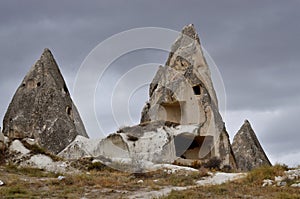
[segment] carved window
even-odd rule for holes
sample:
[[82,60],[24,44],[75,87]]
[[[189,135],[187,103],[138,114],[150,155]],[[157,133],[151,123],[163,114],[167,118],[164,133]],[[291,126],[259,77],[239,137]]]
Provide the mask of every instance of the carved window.
[[197,86],[193,86],[193,90],[195,95],[201,95],[201,86],[199,85],[195,85]]
[[70,117],[72,113],[72,110],[68,105],[66,108],[66,112]]

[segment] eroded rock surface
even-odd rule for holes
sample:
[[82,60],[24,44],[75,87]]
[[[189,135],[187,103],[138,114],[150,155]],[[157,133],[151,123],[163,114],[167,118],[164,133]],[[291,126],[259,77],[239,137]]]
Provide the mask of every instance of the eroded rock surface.
[[3,151],[4,151],[6,146],[5,145],[5,138],[2,132],[1,131],[1,127],[0,130],[0,154],[2,150]]
[[271,164],[263,149],[258,140],[255,133],[252,128],[248,120],[246,120],[238,132],[235,136],[233,140],[232,147],[236,160],[237,165],[240,170],[245,171],[249,171],[253,169],[264,165],[268,165],[271,166]]
[[193,25],[189,25],[183,28],[182,33],[172,47],[171,52],[165,66],[160,66],[149,88],[149,101],[145,106],[143,110],[140,124],[134,126],[122,128],[117,132],[112,134],[95,144],[95,142],[85,139],[80,136],[58,155],[67,158],[72,159],[80,157],[105,157],[111,159],[119,159],[123,161],[127,160],[134,162],[138,165],[142,162],[165,163],[171,163],[179,160],[186,165],[190,165],[196,161],[201,164],[211,159],[216,157],[221,160],[221,166],[229,165],[232,169],[236,169],[235,159],[231,147],[228,134],[221,116],[218,109],[218,102],[211,78],[210,71],[202,51],[200,41]]
[[[223,165],[231,165],[234,169],[235,165],[234,157],[231,148],[228,134],[218,108],[218,102],[211,78],[209,67],[204,57],[198,35],[195,30],[193,25],[188,25],[183,28],[182,33],[172,46],[170,54],[165,66],[160,66],[153,80],[150,85],[149,94],[150,98],[143,110],[141,118],[141,123],[152,121],[156,121],[163,120],[185,125],[199,124],[198,131],[194,140],[191,144],[199,145],[199,147],[192,147],[190,152],[181,157],[188,159],[208,159],[216,156],[221,159]],[[206,145],[206,147],[199,150],[202,145]],[[185,140],[184,135],[181,140]]]
[[77,135],[88,137],[76,107],[72,101],[71,97],[65,82],[54,58],[49,49],[45,49],[39,60],[34,64],[19,86],[9,106],[4,118],[3,125],[3,133],[11,139],[34,138],[40,146],[51,152],[56,154],[62,150],[75,139]]

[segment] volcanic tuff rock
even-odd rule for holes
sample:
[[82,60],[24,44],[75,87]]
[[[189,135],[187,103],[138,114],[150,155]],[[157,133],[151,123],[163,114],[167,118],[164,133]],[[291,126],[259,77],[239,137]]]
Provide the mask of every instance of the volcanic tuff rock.
[[263,149],[258,140],[249,122],[249,121],[246,120],[238,132],[235,136],[232,144],[232,148],[235,156],[237,165],[240,170],[245,171],[249,171],[260,166],[264,165],[268,165],[270,166],[271,164]]
[[11,139],[15,139],[32,138],[36,140],[38,144],[47,150],[56,154],[58,153],[74,140],[77,135],[88,137],[83,124],[76,107],[72,101],[70,94],[57,64],[52,55],[49,49],[45,49],[39,60],[34,64],[26,76],[17,90],[8,108],[3,121],[3,133]]
[[[198,124],[199,127],[193,143],[191,150],[181,157],[188,159],[208,159],[215,156],[222,160],[223,165],[230,165],[235,167],[234,157],[231,148],[228,134],[226,131],[224,123],[218,109],[218,102],[211,78],[210,70],[203,54],[199,38],[193,25],[188,25],[183,28],[182,33],[172,46],[170,54],[165,66],[160,66],[153,80],[150,85],[149,94],[150,99],[145,106],[142,113],[141,123],[152,121],[162,120],[187,125]],[[207,145],[205,150],[200,150],[203,144]],[[181,139],[185,140],[186,136],[182,136]],[[193,133],[189,132],[181,132],[184,133]]]
[[1,131],[1,127],[0,129],[0,153],[5,150],[5,138]]
[[142,113],[141,124],[135,126],[122,128],[117,132],[110,135],[96,144],[81,138],[80,136],[58,155],[68,158],[77,158],[81,156],[103,156],[112,159],[130,159],[133,161],[150,161],[156,163],[170,163],[176,160],[183,160],[188,164],[196,160],[202,163],[216,156],[221,159],[223,165],[229,165],[233,168],[236,168],[235,160],[231,148],[230,141],[220,114],[218,108],[218,104],[215,91],[214,91],[209,69],[202,52],[199,38],[192,24],[183,28],[181,34],[172,47],[172,50],[165,67],[160,67],[150,86],[150,101],[146,105]]
[[[140,169],[145,169],[145,162],[151,162],[155,164],[160,163],[173,163],[177,158],[176,156],[178,152],[176,149],[177,144],[175,137],[182,135],[183,132],[193,132],[196,136],[199,125],[180,125],[169,122],[161,121],[152,121],[154,122],[145,123],[129,127],[125,127],[103,139],[96,142],[79,136],[67,147],[57,155],[67,159],[75,159],[83,157],[93,157],[97,159],[103,160],[102,156],[112,161],[116,161],[120,160],[125,163],[126,162],[131,164],[129,171],[134,172]],[[183,149],[187,149],[188,146],[179,146]],[[193,138],[195,136],[189,136]]]

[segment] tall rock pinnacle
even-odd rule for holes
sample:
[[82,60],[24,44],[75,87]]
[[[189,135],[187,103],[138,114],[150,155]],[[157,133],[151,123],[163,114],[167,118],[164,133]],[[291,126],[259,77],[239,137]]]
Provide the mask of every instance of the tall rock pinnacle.
[[52,54],[49,49],[45,49],[39,60],[34,64],[23,80],[16,92],[8,108],[3,121],[3,133],[11,139],[34,138],[42,147],[53,153],[57,154],[73,141],[77,135],[88,137],[81,119],[77,110],[71,98],[70,94],[57,64]]
[[232,147],[236,160],[237,165],[240,170],[245,171],[249,171],[260,166],[267,165],[271,166],[271,164],[263,149],[258,140],[248,120],[246,120],[238,132],[235,136],[233,142]]
[[[190,157],[206,160],[215,156],[222,160],[223,165],[230,165],[235,167],[235,162],[230,143],[228,134],[218,108],[218,102],[211,78],[210,70],[203,53],[199,37],[193,25],[191,24],[184,27],[178,38],[172,46],[171,51],[165,66],[160,66],[153,80],[150,85],[149,94],[150,98],[143,110],[141,118],[141,123],[161,120],[186,125],[191,125],[195,124],[200,126],[196,134],[192,145],[199,145],[197,149],[190,149],[181,157],[186,158]],[[189,139],[183,136],[179,141]]]

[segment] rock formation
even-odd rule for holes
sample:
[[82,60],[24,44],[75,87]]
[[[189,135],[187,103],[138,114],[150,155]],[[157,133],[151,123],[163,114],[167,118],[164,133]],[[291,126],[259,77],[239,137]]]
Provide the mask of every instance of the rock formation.
[[0,129],[0,154],[3,153],[6,147],[5,144],[5,138],[1,131],[1,127]]
[[195,161],[204,163],[210,159],[216,157],[220,159],[223,166],[229,164],[232,168],[236,168],[235,160],[231,148],[229,137],[226,131],[225,126],[218,109],[218,103],[211,79],[209,69],[202,52],[199,38],[192,24],[184,27],[181,34],[172,47],[169,57],[165,66],[160,67],[150,86],[149,94],[150,100],[143,109],[141,123],[135,126],[123,128],[99,142],[97,146],[93,144],[87,144],[94,147],[86,147],[87,140],[79,138],[67,147],[60,155],[67,158],[78,158],[78,156],[91,156],[96,157],[100,155],[111,159],[115,158],[144,160],[156,163],[171,163],[175,161],[186,164],[190,164]]
[[149,94],[150,100],[145,106],[142,113],[141,123],[160,120],[167,121],[184,125],[198,125],[198,130],[195,132],[184,132],[178,137],[174,137],[177,142],[184,146],[176,150],[181,152],[176,155],[185,159],[199,159],[206,160],[216,156],[221,159],[223,165],[230,165],[235,167],[235,163],[231,148],[228,134],[226,131],[225,126],[218,109],[218,102],[211,78],[210,70],[203,54],[199,38],[195,30],[193,25],[188,25],[183,28],[182,33],[172,46],[170,54],[165,66],[160,66],[159,69],[150,85]]
[[34,64],[26,76],[17,90],[8,108],[3,121],[3,134],[10,138],[11,140],[15,139],[32,138],[42,147],[51,152],[57,154],[73,141],[78,134],[87,137],[85,129],[78,112],[72,100],[69,92],[58,66],[49,49],[45,49],[39,60]]
[[126,158],[124,159],[136,158],[157,163],[172,163],[176,158],[176,154],[175,145],[173,137],[179,135],[183,132],[188,132],[196,131],[199,127],[196,125],[180,125],[169,122],[161,121],[156,121],[148,123],[140,124],[135,126],[122,128],[118,132],[111,134],[106,138],[97,143],[79,136],[67,147],[58,155],[68,159],[75,159],[81,157],[93,157],[104,156],[108,158]]
[[267,165],[271,166],[271,164],[263,149],[258,140],[249,122],[249,121],[246,120],[238,132],[235,136],[232,144],[232,148],[235,156],[237,165],[240,170],[245,171],[249,171],[253,169],[263,165]]

